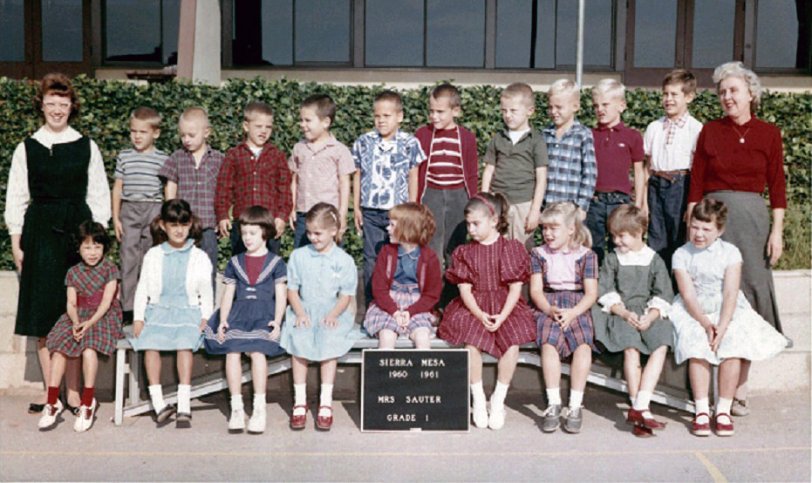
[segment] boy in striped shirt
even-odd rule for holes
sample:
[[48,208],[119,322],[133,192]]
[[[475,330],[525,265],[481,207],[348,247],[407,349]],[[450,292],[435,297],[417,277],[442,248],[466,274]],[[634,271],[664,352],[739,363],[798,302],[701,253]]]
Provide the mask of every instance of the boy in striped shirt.
[[143,257],[152,244],[150,225],[153,219],[159,214],[163,197],[163,186],[158,174],[168,156],[154,146],[154,141],[159,138],[161,117],[157,111],[148,107],[139,107],[133,111],[130,117],[130,137],[133,148],[121,150],[116,159],[115,179],[112,192],[112,213],[116,237],[120,244],[120,249],[122,284],[122,304],[126,319],[132,319],[133,300]]
[[461,98],[458,89],[452,85],[447,83],[436,86],[432,91],[429,101],[429,124],[421,127],[416,131],[415,135],[428,159],[419,165],[417,200],[428,207],[433,213],[436,223],[436,230],[429,247],[448,265],[451,254],[456,247],[465,243],[467,234],[464,218],[464,208],[470,198],[476,194],[478,185],[478,169],[477,140],[472,132],[456,123],[456,118],[461,115]]

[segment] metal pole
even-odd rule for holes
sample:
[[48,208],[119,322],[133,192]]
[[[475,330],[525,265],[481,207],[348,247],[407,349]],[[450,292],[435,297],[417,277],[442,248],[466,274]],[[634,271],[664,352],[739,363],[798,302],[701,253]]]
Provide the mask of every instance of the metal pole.
[[577,36],[576,43],[576,83],[580,89],[582,87],[583,67],[583,47],[584,25],[584,8],[585,10],[584,0],[578,0]]

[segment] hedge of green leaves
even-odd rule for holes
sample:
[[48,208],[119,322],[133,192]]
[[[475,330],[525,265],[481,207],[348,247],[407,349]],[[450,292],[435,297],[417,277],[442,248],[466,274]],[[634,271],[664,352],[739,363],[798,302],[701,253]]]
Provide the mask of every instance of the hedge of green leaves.
[[[125,82],[96,80],[81,76],[74,80],[82,105],[80,115],[71,125],[97,142],[106,161],[108,174],[112,179],[115,153],[129,144],[128,115],[136,106],[145,105],[157,108],[164,116],[163,132],[157,143],[160,149],[171,152],[180,146],[176,131],[176,120],[183,109],[193,105],[203,106],[209,111],[213,129],[209,144],[223,152],[241,140],[242,107],[250,100],[261,100],[271,105],[276,112],[273,142],[288,154],[300,135],[298,124],[298,107],[301,100],[312,93],[321,92],[331,95],[339,107],[332,133],[342,142],[350,146],[355,138],[372,128],[372,103],[374,96],[383,87],[347,86],[296,82],[288,80],[270,81],[261,79],[228,81],[221,87],[175,83],[140,85]],[[767,93],[763,99],[760,117],[779,126],[783,131],[790,208],[787,218],[785,255],[779,268],[810,268],[810,161],[812,157],[812,94]],[[43,123],[32,103],[36,85],[28,82],[0,78],[0,188],[5,191],[11,157],[16,145]],[[480,153],[494,132],[502,127],[498,106],[500,90],[490,85],[463,88],[463,123],[478,136]],[[659,91],[638,90],[627,93],[628,107],[623,117],[627,125],[643,130],[648,123],[662,115]],[[429,87],[401,91],[404,101],[404,129],[412,132],[426,121]],[[721,113],[715,94],[705,90],[694,101],[691,111],[702,122],[719,117]],[[12,268],[9,240],[3,225],[0,229],[0,268]],[[546,113],[546,96],[538,95],[534,124],[540,128],[549,122]],[[592,126],[595,121],[589,94],[582,96],[581,122]],[[360,239],[351,231],[344,245],[357,258],[360,254]],[[284,251],[290,248],[289,233],[283,243]],[[0,196],[0,207],[5,208],[4,196]]]

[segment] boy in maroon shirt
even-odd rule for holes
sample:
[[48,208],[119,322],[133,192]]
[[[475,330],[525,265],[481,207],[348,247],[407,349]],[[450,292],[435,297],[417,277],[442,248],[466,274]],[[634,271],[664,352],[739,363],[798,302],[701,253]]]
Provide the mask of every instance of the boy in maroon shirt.
[[252,101],[247,104],[244,110],[243,130],[246,134],[245,141],[227,151],[223,164],[219,172],[215,197],[215,214],[218,221],[218,231],[221,236],[230,236],[233,256],[246,251],[241,239],[238,221],[232,224],[230,216],[236,220],[246,208],[256,205],[261,206],[269,210],[273,216],[276,235],[267,241],[268,249],[278,254],[280,247],[280,239],[284,231],[287,217],[291,210],[292,198],[290,190],[291,175],[288,169],[285,155],[270,142],[273,123],[273,110],[264,102]]
[[626,109],[625,90],[623,84],[613,79],[603,79],[592,89],[593,103],[598,124],[593,133],[598,174],[593,198],[587,213],[586,224],[592,234],[592,247],[601,262],[606,251],[611,251],[614,247],[611,236],[607,237],[607,220],[612,211],[619,206],[630,202],[632,185],[629,179],[630,168],[634,165],[634,204],[639,208],[644,208],[644,188],[645,184],[643,138],[639,132],[624,125],[621,119],[622,112]]

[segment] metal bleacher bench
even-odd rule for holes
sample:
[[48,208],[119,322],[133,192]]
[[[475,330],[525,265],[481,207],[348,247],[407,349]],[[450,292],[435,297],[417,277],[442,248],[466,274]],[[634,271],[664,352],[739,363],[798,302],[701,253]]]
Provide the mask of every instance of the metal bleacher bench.
[[[121,426],[124,416],[135,416],[152,411],[149,400],[142,400],[140,383],[142,362],[140,352],[133,351],[128,339],[121,339],[117,344],[115,367],[115,404],[114,423]],[[227,383],[223,374],[208,374],[192,380],[191,398],[196,398],[227,389]],[[362,364],[362,350],[377,348],[378,343],[377,339],[363,338],[358,340],[350,351],[339,359],[340,364]],[[683,397],[656,390],[651,401],[677,409],[692,412],[694,403]],[[588,375],[588,383],[620,392],[628,392],[625,380],[593,371]],[[520,347],[519,364],[540,367],[540,358],[538,348],[535,344],[526,344]],[[268,360],[268,376],[285,372],[291,369],[290,357],[285,355]],[[435,338],[431,343],[432,349],[454,348],[443,340]],[[412,348],[412,343],[408,339],[399,338],[395,348]],[[249,382],[252,378],[250,367],[246,365],[243,368],[242,383]],[[483,362],[487,364],[496,364],[496,359],[483,353]],[[166,402],[176,402],[176,392],[165,396]],[[569,364],[562,364],[562,373],[569,375],[570,369]],[[129,397],[125,400],[124,387],[127,380]],[[132,332],[129,327],[124,330],[128,335]],[[593,367],[600,362],[593,362]]]

